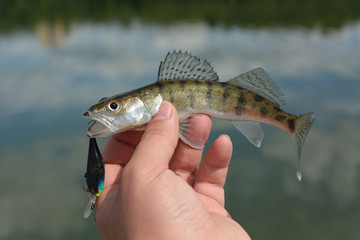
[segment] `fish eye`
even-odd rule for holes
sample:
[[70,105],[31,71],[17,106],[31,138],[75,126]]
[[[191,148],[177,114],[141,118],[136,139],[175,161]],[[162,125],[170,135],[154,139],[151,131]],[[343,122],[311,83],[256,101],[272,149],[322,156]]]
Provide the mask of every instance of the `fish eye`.
[[115,102],[113,102],[109,105],[111,109],[116,110],[118,108],[118,104]]
[[119,101],[115,100],[110,101],[107,105],[107,108],[111,111],[115,111],[119,110],[121,106]]

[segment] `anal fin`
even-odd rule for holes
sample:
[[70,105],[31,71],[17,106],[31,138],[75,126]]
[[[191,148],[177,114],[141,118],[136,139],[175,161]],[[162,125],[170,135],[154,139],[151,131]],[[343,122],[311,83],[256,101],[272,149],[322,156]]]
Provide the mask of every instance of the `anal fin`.
[[259,147],[261,146],[261,143],[263,139],[264,135],[261,125],[259,122],[250,122],[236,121],[231,122],[233,123],[237,130],[239,130],[254,146]]

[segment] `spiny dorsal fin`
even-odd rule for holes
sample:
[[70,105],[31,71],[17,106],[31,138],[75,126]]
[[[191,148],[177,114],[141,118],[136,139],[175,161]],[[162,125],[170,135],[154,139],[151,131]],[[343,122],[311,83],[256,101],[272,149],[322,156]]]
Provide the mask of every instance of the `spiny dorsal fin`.
[[233,79],[229,80],[229,83],[246,88],[254,93],[259,95],[278,105],[282,105],[285,104],[285,98],[283,94],[279,88],[269,75],[264,69],[260,68],[256,68],[238,76]]
[[186,52],[185,53],[179,52],[174,51],[173,53],[168,53],[163,62],[160,63],[157,82],[158,81],[174,80],[187,79],[199,80],[214,81],[218,81],[219,77],[212,67],[209,62],[205,61],[200,61],[200,59]]

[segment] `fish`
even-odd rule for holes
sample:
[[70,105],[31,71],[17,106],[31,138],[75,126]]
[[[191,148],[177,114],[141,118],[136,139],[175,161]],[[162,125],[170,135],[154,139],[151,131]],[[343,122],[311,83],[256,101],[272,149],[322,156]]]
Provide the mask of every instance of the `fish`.
[[225,82],[220,82],[218,75],[209,62],[196,57],[187,52],[175,51],[167,54],[165,58],[160,64],[156,82],[146,86],[131,91],[100,99],[100,101],[89,108],[83,115],[95,121],[88,129],[88,137],[104,137],[129,130],[143,130],[147,124],[157,112],[162,102],[167,101],[173,104],[177,110],[180,127],[179,138],[194,149],[203,149],[205,142],[192,134],[191,126],[187,124],[189,117],[199,114],[206,114],[212,117],[231,121],[235,127],[256,147],[260,147],[264,136],[261,123],[267,124],[278,128],[286,132],[292,139],[296,145],[298,161],[297,177],[301,182],[300,160],[302,147],[311,126],[315,119],[315,114],[311,112],[298,115],[290,114],[279,107],[285,104],[285,97],[275,82],[263,68],[255,68]]
[[85,219],[90,216],[95,210],[95,206],[97,197],[99,197],[104,187],[105,171],[103,159],[95,138],[89,138],[89,146],[87,166],[87,170],[84,176],[86,179],[87,186],[86,191],[89,192],[88,199],[88,203],[83,215]]

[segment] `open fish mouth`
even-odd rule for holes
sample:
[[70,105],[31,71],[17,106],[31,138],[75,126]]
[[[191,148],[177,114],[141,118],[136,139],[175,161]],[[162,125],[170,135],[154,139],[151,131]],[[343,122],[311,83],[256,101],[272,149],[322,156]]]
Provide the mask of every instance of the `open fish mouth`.
[[88,134],[87,132],[88,137],[92,138],[99,137],[104,137],[109,135],[110,133],[111,135],[111,130],[106,126],[100,122],[98,121],[93,120],[92,122],[93,122],[91,126],[88,129]]
[[83,114],[85,117],[89,117],[93,119],[90,122],[91,126],[88,129],[88,134],[87,132],[88,137],[92,138],[99,137],[105,137],[110,135],[113,134],[113,131],[111,131],[111,123],[105,119],[101,118],[102,119],[93,116],[91,113],[87,112]]

